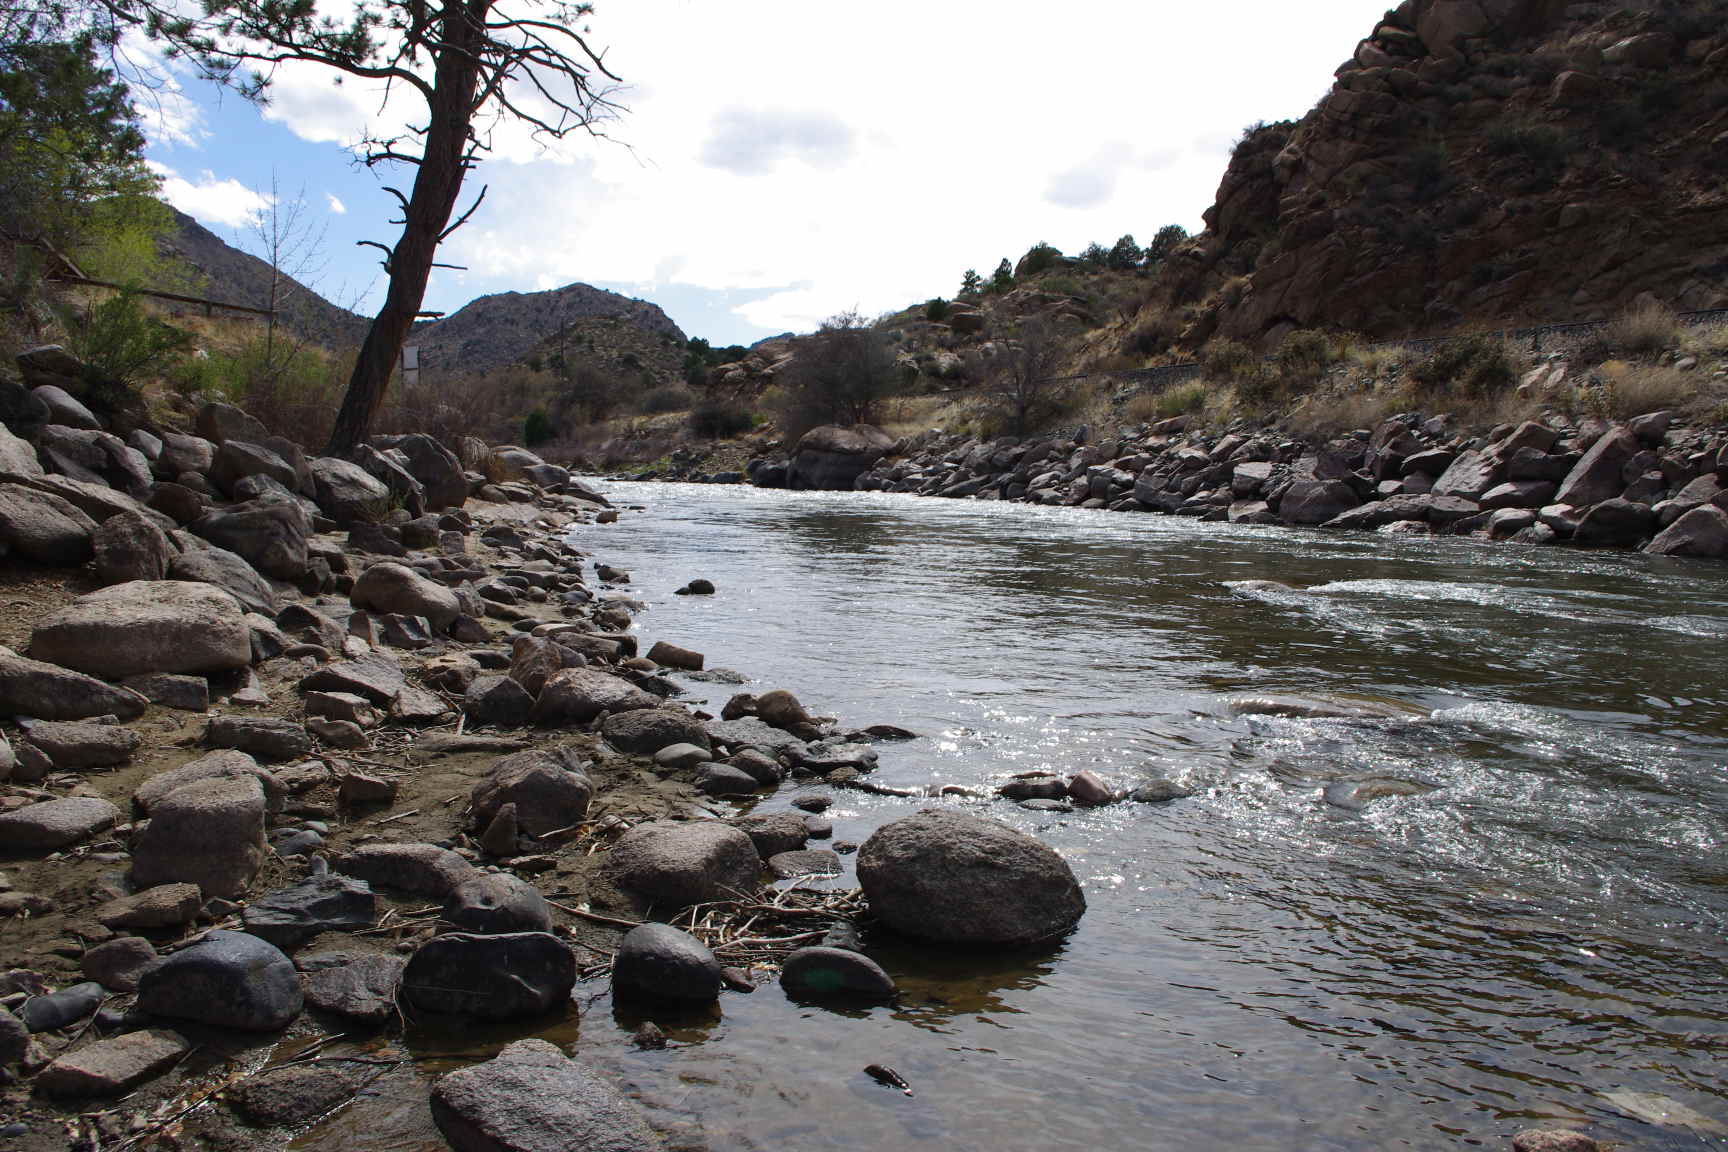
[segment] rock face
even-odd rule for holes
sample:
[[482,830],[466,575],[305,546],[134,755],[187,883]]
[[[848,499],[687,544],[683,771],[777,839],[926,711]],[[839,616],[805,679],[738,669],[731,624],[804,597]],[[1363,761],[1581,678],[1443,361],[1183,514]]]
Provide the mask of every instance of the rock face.
[[170,883],[196,883],[206,896],[229,898],[243,894],[263,864],[266,852],[264,791],[256,776],[244,775],[211,778],[191,783],[168,793],[152,807],[150,820],[133,844],[133,884],[141,888]]
[[826,425],[808,431],[800,440],[788,466],[787,486],[794,489],[851,491],[856,480],[893,447],[895,441],[881,430],[869,425],[840,426]]
[[637,926],[626,933],[615,955],[612,982],[615,993],[619,998],[707,1003],[718,996],[722,983],[721,966],[707,947],[690,934],[665,924],[648,923]]
[[191,1021],[244,1031],[273,1031],[283,1027],[301,1013],[303,996],[297,973],[286,955],[269,943],[247,933],[214,930],[199,943],[168,956],[140,980],[137,1008],[154,1016]]
[[576,976],[576,959],[568,946],[550,933],[529,932],[491,935],[452,933],[432,938],[415,952],[403,972],[401,991],[404,1002],[423,1011],[498,1020],[541,1015],[568,1001]]
[[873,913],[895,931],[916,938],[957,945],[1028,945],[1060,936],[1075,927],[1085,910],[1085,898],[1069,866],[1049,847],[997,821],[943,809],[928,809],[880,828],[861,846],[857,866],[859,879]]
[[683,906],[750,893],[757,888],[761,864],[751,837],[734,827],[716,822],[650,822],[638,825],[621,836],[602,865],[602,874],[618,887],[629,892],[663,913]]
[[30,647],[34,657],[94,675],[116,679],[142,673],[210,673],[246,667],[251,663],[251,639],[239,604],[228,594],[207,584],[174,581],[133,581],[86,594],[36,627]]
[[[1206,231],[1162,261],[1148,293],[1147,320],[1199,300],[1189,339],[1214,335],[1251,342],[1295,328],[1359,332],[1377,340],[1451,328],[1463,321],[1524,323],[1543,318],[1607,318],[1648,290],[1681,310],[1728,306],[1728,289],[1712,271],[1724,257],[1728,206],[1712,199],[1721,171],[1701,150],[1666,170],[1660,190],[1638,190],[1635,175],[1654,157],[1687,150],[1688,127],[1712,116],[1721,58],[1709,53],[1721,41],[1699,30],[1682,46],[1659,19],[1648,23],[1654,49],[1620,47],[1645,40],[1615,10],[1524,0],[1412,0],[1362,28],[1366,38],[1316,106],[1299,121],[1260,125],[1237,146],[1205,218]],[[1634,141],[1606,127],[1605,116],[1635,116],[1642,101],[1664,99],[1675,122],[1647,126]],[[1592,196],[1581,200],[1570,190],[1586,179]],[[1490,266],[1472,255],[1493,249]]]
[[571,1152],[578,1149],[596,1152],[657,1152],[665,1146],[643,1120],[637,1108],[606,1081],[543,1040],[523,1040],[510,1044],[493,1060],[446,1074],[432,1089],[431,1108],[434,1121],[455,1152]]

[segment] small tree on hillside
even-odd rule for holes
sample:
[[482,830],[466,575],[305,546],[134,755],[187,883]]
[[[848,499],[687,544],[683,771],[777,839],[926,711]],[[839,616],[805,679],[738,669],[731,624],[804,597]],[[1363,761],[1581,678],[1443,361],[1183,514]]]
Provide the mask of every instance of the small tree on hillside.
[[1142,253],[1132,234],[1125,234],[1112,246],[1106,257],[1106,265],[1113,270],[1124,271],[1131,270],[1138,266],[1142,258]]
[[975,269],[969,269],[964,273],[959,293],[961,297],[975,296],[981,291],[983,284],[982,278]]
[[1022,437],[1053,414],[1065,387],[1059,378],[1066,352],[1064,342],[1053,323],[1046,317],[1033,315],[1022,320],[1012,328],[1006,350],[992,361],[987,388],[1006,420],[1013,435]]
[[1159,229],[1146,250],[1146,260],[1149,265],[1156,265],[1166,259],[1175,248],[1189,237],[1185,228],[1177,224],[1168,224]]
[[283,201],[274,171],[268,196],[258,193],[267,206],[252,219],[249,232],[257,254],[270,268],[264,341],[258,366],[262,379],[256,382],[272,392],[305,349],[305,341],[281,325],[282,312],[304,293],[308,281],[315,279],[323,267],[322,246],[326,229],[314,225],[308,214],[303,190],[290,200]]
[[1060,250],[1044,242],[1038,242],[1022,258],[1019,265],[1019,274],[1026,276],[1034,276],[1058,266],[1063,258]]
[[1003,293],[1012,289],[1014,281],[1013,267],[1005,256],[997,266],[991,278],[990,287],[993,292]]
[[791,445],[809,429],[825,424],[849,425],[873,421],[880,403],[892,392],[898,378],[894,354],[882,332],[870,326],[854,311],[829,318],[815,333],[798,341],[793,359],[781,377],[782,393],[777,414],[783,439]]
[[1093,242],[1081,253],[1080,260],[1088,266],[1100,270],[1108,265],[1109,253],[1100,243]]
[[406,92],[423,104],[424,114],[400,136],[363,141],[356,153],[369,168],[408,168],[414,177],[408,193],[386,186],[400,204],[402,233],[392,245],[367,241],[384,253],[387,293],[361,348],[330,440],[331,453],[342,454],[364,439],[383,400],[405,338],[418,317],[438,246],[478,208],[486,190],[452,223],[465,176],[490,147],[492,130],[503,124],[522,124],[541,139],[559,139],[577,131],[590,131],[614,110],[603,82],[617,80],[587,41],[582,23],[592,6],[570,0],[354,0],[339,19],[321,12],[313,0],[206,0],[198,7],[171,0],[90,0],[116,22],[139,27],[214,80],[253,100],[263,100],[274,69],[287,62],[312,62],[343,76],[383,83],[388,93]]

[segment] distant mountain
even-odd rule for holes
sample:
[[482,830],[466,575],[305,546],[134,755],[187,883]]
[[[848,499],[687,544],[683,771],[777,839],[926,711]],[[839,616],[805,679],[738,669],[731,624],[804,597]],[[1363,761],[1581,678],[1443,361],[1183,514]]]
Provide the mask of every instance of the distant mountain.
[[479,297],[445,318],[420,327],[409,337],[408,345],[419,348],[422,374],[446,378],[491,372],[519,362],[561,355],[569,360],[589,362],[602,369],[633,369],[668,360],[675,367],[688,344],[684,332],[655,304],[577,283],[556,289],[530,293],[509,292]]
[[[184,213],[171,209],[177,228],[159,240],[161,251],[191,267],[204,281],[197,293],[213,300],[257,307],[268,307],[272,269],[267,262],[234,247]],[[286,291],[278,294],[282,323],[306,338],[333,349],[345,349],[359,345],[371,321],[327,301],[306,285],[290,280]]]

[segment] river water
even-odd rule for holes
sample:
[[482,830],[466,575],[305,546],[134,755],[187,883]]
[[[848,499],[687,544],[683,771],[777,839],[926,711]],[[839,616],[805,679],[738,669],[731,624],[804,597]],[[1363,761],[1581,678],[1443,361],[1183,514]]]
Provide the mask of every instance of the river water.
[[[1090,911],[1066,942],[1031,955],[947,955],[877,940],[869,947],[903,988],[897,1006],[838,1012],[790,1003],[774,985],[723,999],[713,1018],[667,1022],[672,1048],[637,1053],[602,987],[581,989],[585,1016],[565,1041],[636,1092],[659,1124],[713,1149],[1347,1149],[1497,1147],[1522,1127],[1559,1122],[1651,1150],[1726,1146],[1708,1127],[1728,1117],[1728,576],[1723,566],[1619,555],[1198,523],[1193,520],[870,494],[787,494],[743,488],[612,483],[625,523],[574,529],[574,543],[635,576],[643,640],[670,639],[854,726],[890,722],[921,734],[911,743],[880,745],[882,783],[991,788],[1016,771],[1094,769],[1121,787],[1164,776],[1194,791],[1186,800],[1050,815],[991,799],[967,805],[1044,838],[1067,858],[1085,886]],[[1387,705],[1384,719],[1315,719],[1232,713],[1230,697],[1276,694]],[[832,811],[838,839],[861,841],[873,827],[930,803],[839,792]],[[1436,790],[1343,808],[1322,799],[1327,784],[1367,776],[1428,783]],[[872,1062],[894,1066],[916,1089],[909,1099],[862,1074]],[[692,683],[692,702],[719,705],[737,687]],[[719,586],[713,598],[671,595],[698,575]],[[1700,1126],[1651,1123],[1651,1106]],[[790,786],[757,809],[786,808]]]

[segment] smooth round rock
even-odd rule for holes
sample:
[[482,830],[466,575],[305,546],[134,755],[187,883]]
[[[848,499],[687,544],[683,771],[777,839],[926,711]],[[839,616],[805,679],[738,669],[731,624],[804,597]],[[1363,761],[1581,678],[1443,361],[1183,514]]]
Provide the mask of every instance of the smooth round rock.
[[423,1011],[498,1020],[541,1015],[568,1001],[576,976],[576,960],[569,946],[548,932],[486,935],[455,933],[435,937],[416,950],[402,974],[401,993],[404,1002]]
[[442,912],[444,920],[468,932],[487,934],[526,932],[551,932],[553,925],[551,910],[545,899],[533,885],[509,873],[475,873],[462,882],[445,902]]
[[626,934],[615,956],[612,980],[615,995],[635,999],[706,1003],[717,997],[722,983],[721,966],[710,950],[692,935],[665,924],[650,923],[637,926]]
[[898,994],[895,983],[882,968],[866,956],[849,949],[815,946],[796,950],[784,959],[780,980],[783,988],[793,998],[820,1000],[838,999],[868,1002],[888,1002]]
[[244,1031],[273,1031],[285,1026],[300,1014],[304,1002],[299,978],[290,959],[274,945],[248,933],[214,930],[199,943],[167,957],[140,978],[137,1007],[151,1015],[186,1020]]

